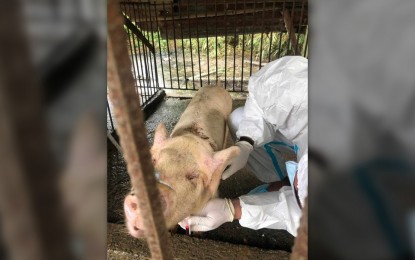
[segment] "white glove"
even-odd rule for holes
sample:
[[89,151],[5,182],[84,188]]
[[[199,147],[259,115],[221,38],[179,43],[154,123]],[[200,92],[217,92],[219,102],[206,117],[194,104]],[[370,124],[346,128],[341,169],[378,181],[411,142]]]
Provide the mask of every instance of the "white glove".
[[190,231],[209,231],[215,229],[221,225],[226,222],[232,222],[234,219],[234,208],[232,203],[230,199],[211,199],[206,205],[198,215],[199,216],[191,216],[184,219],[179,224],[184,230],[188,224]]
[[228,168],[223,172],[222,176],[222,180],[224,180],[228,178],[241,169],[245,166],[248,160],[249,156],[253,149],[252,145],[246,141],[238,141],[234,146],[238,146],[240,150],[240,154],[232,160],[231,161]]

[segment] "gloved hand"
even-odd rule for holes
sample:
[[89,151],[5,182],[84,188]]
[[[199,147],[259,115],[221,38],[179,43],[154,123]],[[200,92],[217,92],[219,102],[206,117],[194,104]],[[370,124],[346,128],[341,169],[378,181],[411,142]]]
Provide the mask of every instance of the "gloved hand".
[[224,180],[228,178],[234,174],[234,173],[243,168],[246,164],[248,160],[249,156],[253,149],[252,145],[246,141],[239,141],[234,145],[239,147],[240,151],[240,155],[236,157],[230,162],[230,166],[224,171],[222,175],[222,179]]
[[184,230],[188,224],[191,231],[209,231],[215,229],[221,225],[226,222],[233,222],[234,218],[235,211],[232,203],[230,199],[211,199],[197,216],[191,216],[184,219],[179,224]]

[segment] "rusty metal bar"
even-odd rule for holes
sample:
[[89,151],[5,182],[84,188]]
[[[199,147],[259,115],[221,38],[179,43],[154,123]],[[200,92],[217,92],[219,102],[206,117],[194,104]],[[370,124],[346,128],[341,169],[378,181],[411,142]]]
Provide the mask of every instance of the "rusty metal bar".
[[139,199],[139,206],[142,213],[145,226],[148,228],[147,239],[150,250],[154,259],[173,259],[169,246],[163,214],[161,208],[161,204],[151,161],[151,156],[149,152],[149,145],[146,138],[145,128],[143,120],[143,114],[140,108],[137,95],[133,88],[133,77],[131,73],[131,63],[128,57],[123,20],[119,5],[119,1],[115,0],[110,0],[108,6],[108,83],[110,98],[114,107],[114,113],[118,123],[117,127],[120,139],[132,185],[137,192],[136,195]]
[[294,55],[298,55],[299,54],[298,47],[297,39],[296,39],[294,26],[293,25],[290,13],[289,13],[288,9],[284,9],[283,14],[284,23],[287,31],[289,35],[290,40],[293,47]]
[[127,28],[133,33],[142,41],[144,45],[146,45],[149,50],[154,54],[155,53],[155,49],[153,45],[149,42],[142,32],[126,17],[124,15],[124,23]]

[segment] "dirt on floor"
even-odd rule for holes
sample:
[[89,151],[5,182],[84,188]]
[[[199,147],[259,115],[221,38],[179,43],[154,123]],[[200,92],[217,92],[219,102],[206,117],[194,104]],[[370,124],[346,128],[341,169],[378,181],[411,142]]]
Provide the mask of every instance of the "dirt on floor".
[[[198,234],[197,238],[186,236],[184,231],[180,227],[172,231],[173,247],[177,243],[175,250],[179,253],[179,259],[204,259],[204,255],[207,248],[213,248],[219,252],[226,252],[230,251],[240,253],[238,258],[245,259],[250,259],[257,257],[265,259],[287,259],[295,238],[285,230],[274,230],[268,229],[252,230],[239,225],[238,220],[224,225],[215,230]],[[108,259],[145,259],[149,255],[144,243],[128,235],[124,226],[123,199],[130,189],[130,181],[122,155],[109,143],[108,148],[108,181],[107,188],[108,222],[113,223],[108,225]],[[147,135],[150,145],[153,141],[154,132],[159,123],[163,122],[170,133],[190,101],[186,99],[167,98],[157,110],[145,123],[147,130]],[[253,176],[246,168],[219,184],[219,197],[234,198],[245,194],[262,183]],[[229,258],[209,252],[205,259],[218,258],[222,259],[227,258],[232,260],[231,254]],[[244,105],[244,100],[233,102],[233,109]],[[228,145],[233,144],[232,138],[228,137]],[[193,250],[197,247],[202,249]]]

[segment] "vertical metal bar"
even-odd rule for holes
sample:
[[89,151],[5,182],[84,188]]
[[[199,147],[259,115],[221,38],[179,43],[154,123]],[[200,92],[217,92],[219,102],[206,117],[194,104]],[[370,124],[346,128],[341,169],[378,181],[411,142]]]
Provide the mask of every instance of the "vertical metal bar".
[[227,86],[227,47],[228,43],[227,38],[227,7],[226,0],[224,0],[224,16],[225,34],[225,63],[224,80],[225,90]]
[[[250,62],[250,77],[252,74],[252,69],[253,53],[253,49],[254,43],[253,45],[254,31],[256,30],[252,29],[254,30],[251,33],[251,45]],[[254,0],[253,17],[252,21],[254,22],[255,21],[256,5],[256,0]]]
[[120,43],[125,42],[125,34],[123,34],[123,20],[119,10],[118,1],[113,0],[108,3],[108,20],[109,24],[108,29],[108,82],[110,98],[114,107],[118,125],[117,126],[118,131],[132,185],[135,189],[139,204],[140,212],[142,212],[144,224],[148,229],[147,240],[153,259],[172,259],[172,255],[169,247],[167,236],[167,231],[162,211],[159,193],[156,187],[156,181],[153,172],[153,168],[144,126],[143,115],[138,103],[130,97],[136,95],[131,87],[133,79],[131,73],[131,64],[127,56],[127,50],[125,45]]
[[234,3],[234,23],[234,41],[233,48],[234,46],[233,64],[233,78],[232,91],[235,92],[235,83],[236,63],[236,48],[238,44],[238,40],[236,39],[237,27],[237,14],[236,16],[237,10],[237,1],[235,0]]
[[278,53],[278,58],[282,57],[281,56],[282,51],[281,50],[282,33],[283,28],[282,26],[284,22],[283,19],[283,13],[285,9],[285,0],[283,2],[283,6],[281,14],[282,16],[282,21],[280,23],[280,32]]
[[163,88],[167,87],[166,86],[164,70],[162,55],[161,42],[161,38],[159,22],[158,17],[157,6],[156,8],[157,4],[158,3],[154,3],[153,8],[154,6],[154,10],[156,21],[157,34],[158,40],[159,50],[160,64],[162,72]]
[[290,35],[291,49],[292,50],[294,51],[294,55],[297,55],[296,49],[293,48],[296,47],[291,40],[292,37],[296,38],[295,37],[295,33],[293,25],[294,25],[294,16],[295,18],[294,12],[296,4],[296,0],[293,0],[292,5],[290,17],[290,24],[292,25],[292,29],[294,30],[290,30],[289,34],[293,34],[291,37]]
[[[153,54],[151,50],[146,46],[147,58],[146,62],[148,69],[149,67],[150,83],[150,87],[147,87],[147,99],[146,104],[149,101],[152,95],[152,90],[153,90],[157,87],[155,78],[157,78],[157,75],[155,75],[155,68],[154,70],[152,66],[153,62],[153,58],[152,60]],[[146,6],[150,3],[148,2],[145,3],[142,3],[142,7],[145,18],[144,17],[145,31],[146,38],[149,42],[149,38],[150,40],[149,34],[153,32],[151,32],[149,27],[149,23],[151,24],[152,21],[148,19],[147,11],[146,10]],[[153,46],[154,48],[154,43]]]
[[173,84],[171,68],[171,63],[170,52],[169,41],[167,23],[166,17],[167,13],[165,6],[165,2],[163,0],[162,6],[163,4],[164,18],[164,23],[166,34],[167,49],[168,55],[169,70],[170,80],[170,88],[173,89]]
[[[245,37],[246,29],[245,31],[246,26],[244,26],[243,27],[242,44],[242,61],[241,78],[241,92],[243,91],[244,79],[244,63],[245,58],[244,54],[245,50]],[[246,19],[246,0],[244,0],[243,3],[243,7],[244,11],[243,16],[243,24],[245,25]]]
[[197,1],[194,1],[195,5],[196,23],[196,35],[197,43],[198,55],[199,73],[200,87],[203,87],[202,81],[201,66],[200,52],[199,37],[199,32],[198,27],[199,25],[198,16]]
[[217,34],[218,21],[217,16],[218,18],[217,11],[217,0],[215,0],[215,51],[216,69],[216,84],[218,84],[218,32]]
[[208,0],[205,0],[205,10],[206,32],[206,37],[207,43],[206,41],[207,49],[207,67],[208,73],[207,71],[208,81],[208,86],[210,83],[210,78],[209,71],[210,73],[209,59],[210,61],[209,52],[209,40],[208,23],[208,17],[207,12]]
[[[147,99],[147,91],[148,77],[149,79],[148,72],[148,68],[147,70],[145,47],[138,38],[137,40],[134,34],[133,36],[134,45],[135,45],[135,41],[137,41],[137,46],[140,57],[140,64],[143,72],[142,76],[143,80],[142,79],[142,84],[140,87],[140,93],[143,97],[143,101],[142,106],[144,106]],[[134,15],[133,20],[135,21],[136,20],[135,13],[135,8],[134,11]],[[139,9],[139,4],[135,5],[134,3],[134,8],[137,6]],[[140,47],[142,48],[140,51]],[[131,13],[130,16],[131,18]]]
[[174,48],[175,55],[176,67],[177,80],[178,84],[178,89],[180,89],[180,81],[178,69],[179,65],[178,64],[177,51],[176,38],[177,40],[176,35],[175,24],[175,20],[174,15],[175,17],[174,10],[174,4],[173,0],[171,4],[172,8],[172,16],[173,30]]
[[[134,80],[135,78],[134,85],[136,86],[136,90],[138,94],[140,76],[139,73],[138,69],[137,52],[135,42],[135,40],[133,46],[131,46],[131,40],[129,39],[130,43],[131,59],[133,64],[134,74]],[[128,34],[130,39],[130,37],[132,37],[134,41],[135,37],[132,31],[128,29]],[[131,13],[130,9],[131,7],[129,4],[128,7],[128,16],[131,20]],[[141,104],[143,105],[145,100],[143,98]],[[137,85],[137,81],[138,79],[138,83]],[[124,9],[127,10],[127,8]]]
[[261,69],[262,65],[262,61],[263,45],[263,40],[264,24],[265,7],[265,2],[263,2],[263,10],[262,19],[261,30],[260,47],[260,53],[259,57],[260,55],[259,65],[259,69]]
[[298,46],[297,41],[295,35],[294,28],[292,22],[293,20],[291,16],[290,15],[288,10],[285,10],[283,14],[284,20],[285,25],[288,32],[289,37],[289,41],[290,41],[293,47],[294,52],[294,56],[298,54]]
[[[271,54],[272,46],[273,34],[273,30],[271,30],[270,36],[269,49],[268,58],[268,62],[271,62]],[[275,1],[273,1],[272,16],[271,25],[274,22],[276,9],[275,8]]]
[[[138,84],[140,80],[140,76],[138,70],[138,66],[136,49],[135,40],[133,33],[128,29],[126,29],[130,50],[132,65],[134,72],[134,85],[137,93],[139,88],[141,93],[141,88],[142,87],[137,84],[137,78],[138,80]],[[128,17],[128,19],[131,19],[130,7],[132,6],[128,5],[123,5],[124,12]],[[141,105],[144,105],[145,100],[144,100],[143,96],[140,96]],[[132,37],[133,41],[130,41]]]
[[111,128],[112,132],[115,130],[112,117],[111,111],[108,100],[107,98],[107,107],[110,119],[110,121],[112,129]]
[[[297,43],[299,43],[300,36],[302,23],[303,19],[304,12],[305,0],[302,0],[302,5],[300,17],[298,24],[297,35]],[[305,43],[305,34],[304,36],[303,47]],[[301,55],[301,51],[299,51],[300,56]]]
[[151,92],[151,96],[152,96],[156,93],[158,88],[159,88],[159,84],[158,75],[156,59],[156,51],[154,39],[154,35],[153,24],[154,22],[151,15],[151,10],[150,6],[151,4],[150,2],[146,5],[148,6],[148,10],[150,21],[150,26],[152,42],[154,49],[153,57],[154,65],[154,71],[156,83],[156,88],[153,88]]
[[137,49],[138,51],[138,56],[139,58],[136,57],[135,61],[137,64],[138,67],[138,59],[140,63],[139,68],[141,71],[141,75],[138,75],[139,83],[140,84],[138,88],[140,93],[140,96],[142,100],[142,103],[140,104],[144,105],[145,99],[144,101],[145,96],[144,94],[145,88],[143,87],[145,84],[144,78],[145,72],[143,63],[142,58],[143,57],[141,53],[140,47],[140,43],[137,39],[137,46],[136,44],[136,40],[133,34],[131,32],[130,36],[133,40],[133,47],[137,54]]
[[[141,92],[141,95],[144,95],[142,106],[146,105],[146,104],[148,97],[148,86],[151,85],[150,77],[149,72],[147,61],[147,54],[145,45],[139,40],[137,38],[138,47],[140,55],[140,60],[141,64],[144,64],[143,69],[144,74],[143,75],[143,84],[140,88]],[[133,20],[135,21],[137,20],[135,16],[136,15],[135,8],[134,9],[133,15],[134,14]],[[141,10],[141,5],[137,4],[137,5]],[[140,45],[142,48],[142,52],[140,52]],[[135,41],[136,37],[133,37],[134,42]],[[140,10],[139,13],[140,15]]]
[[192,71],[192,82],[193,84],[192,89],[195,90],[195,85],[194,76],[195,78],[194,70],[193,55],[192,38],[191,34],[190,17],[189,10],[190,4],[190,0],[187,0],[187,18],[189,34],[190,48],[191,67]]
[[188,87],[188,83],[186,71],[185,53],[184,43],[183,36],[183,29],[182,24],[183,22],[181,13],[181,7],[179,6],[181,2],[178,2],[178,7],[180,22],[181,23],[180,30],[181,34],[182,50],[183,66],[184,70],[185,86],[187,91]]

